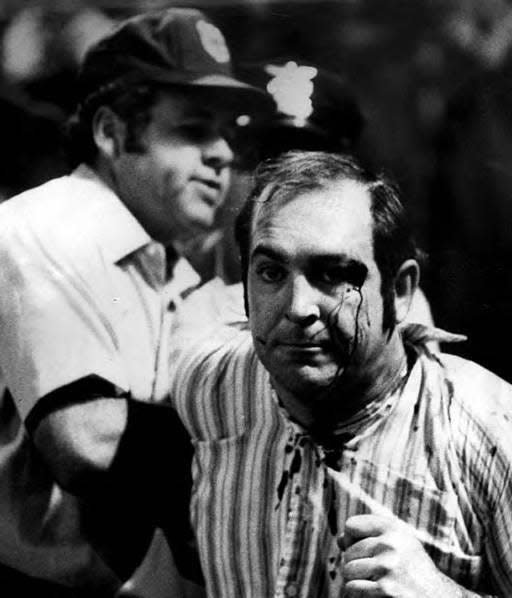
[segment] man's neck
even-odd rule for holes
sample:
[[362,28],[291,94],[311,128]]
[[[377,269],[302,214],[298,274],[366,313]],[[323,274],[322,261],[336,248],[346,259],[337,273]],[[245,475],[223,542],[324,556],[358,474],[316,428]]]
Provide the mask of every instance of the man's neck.
[[347,367],[329,387],[318,392],[315,399],[311,399],[311,393],[306,397],[298,397],[276,386],[276,390],[280,400],[292,419],[296,421],[309,430],[319,430],[325,428],[326,434],[338,428],[348,421],[357,413],[370,404],[384,401],[391,391],[396,387],[407,368],[407,360],[405,350],[399,334],[395,332],[384,350],[380,359],[374,364],[368,367],[354,366]]

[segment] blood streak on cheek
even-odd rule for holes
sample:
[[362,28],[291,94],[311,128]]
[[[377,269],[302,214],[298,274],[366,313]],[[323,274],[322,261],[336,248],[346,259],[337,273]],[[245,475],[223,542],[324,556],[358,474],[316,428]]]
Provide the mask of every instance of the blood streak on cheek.
[[364,302],[364,298],[363,293],[361,287],[353,289],[358,293],[358,302],[356,312],[356,334],[355,334],[357,341],[359,338],[361,330],[360,325],[360,318],[365,315],[366,319],[366,326],[370,328],[370,316],[368,310],[363,309]]
[[329,315],[327,326],[335,348],[340,354],[345,359],[353,353],[359,340],[359,332],[360,328],[359,323],[361,309],[364,299],[361,289],[351,285],[342,292],[336,306]]

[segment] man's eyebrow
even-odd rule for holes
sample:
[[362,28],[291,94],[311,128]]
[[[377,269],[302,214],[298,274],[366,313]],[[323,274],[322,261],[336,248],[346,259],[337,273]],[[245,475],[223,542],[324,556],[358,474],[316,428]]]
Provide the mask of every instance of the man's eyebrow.
[[182,117],[197,117],[199,118],[210,117],[215,113],[203,102],[184,102],[180,107],[180,113]]
[[[309,256],[309,261],[313,264],[318,266],[327,264],[338,265],[345,268],[366,268],[365,264],[361,261],[344,254],[334,253],[322,253]],[[257,245],[251,253],[251,258],[262,256],[277,261],[285,262],[289,261],[286,255],[277,249],[266,245]]]
[[199,111],[195,110],[184,110],[181,115],[182,120],[190,120],[205,121],[214,118],[211,112],[204,110]]
[[275,261],[286,262],[287,260],[286,256],[280,251],[270,247],[263,245],[257,245],[251,253],[251,260],[259,256],[266,257]]
[[319,254],[311,256],[311,261],[315,264],[322,265],[320,264],[338,265],[341,267],[351,268],[366,267],[364,263],[357,259],[348,256],[344,254],[332,254],[327,253],[323,254]]

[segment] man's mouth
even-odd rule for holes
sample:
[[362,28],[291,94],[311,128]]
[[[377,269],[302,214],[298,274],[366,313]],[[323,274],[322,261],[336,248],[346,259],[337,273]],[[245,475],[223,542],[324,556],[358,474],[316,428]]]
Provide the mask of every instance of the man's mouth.
[[290,340],[288,341],[283,341],[279,342],[279,345],[288,350],[308,353],[323,352],[328,351],[330,344],[328,341],[310,340]]
[[286,342],[280,343],[287,346],[291,346],[308,347],[321,346],[322,344],[323,343],[308,341],[290,341]]
[[201,194],[206,203],[212,207],[216,207],[220,204],[219,199],[221,193],[222,187],[221,183],[219,181],[212,179],[197,179],[194,181],[198,187],[201,191]]

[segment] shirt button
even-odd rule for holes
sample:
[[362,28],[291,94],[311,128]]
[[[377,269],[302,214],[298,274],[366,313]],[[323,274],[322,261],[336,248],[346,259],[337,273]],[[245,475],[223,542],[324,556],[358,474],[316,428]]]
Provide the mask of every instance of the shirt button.
[[286,591],[285,589],[286,596],[291,598],[296,596],[297,594],[297,588],[295,584],[291,584],[287,586]]
[[168,304],[168,311],[174,312],[176,310],[177,306],[174,300],[170,300]]

